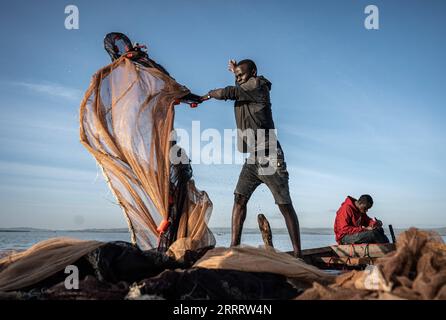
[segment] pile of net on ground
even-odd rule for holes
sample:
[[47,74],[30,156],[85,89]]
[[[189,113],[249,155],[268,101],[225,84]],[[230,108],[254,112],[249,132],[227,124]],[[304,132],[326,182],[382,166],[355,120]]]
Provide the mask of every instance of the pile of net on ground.
[[[0,260],[0,299],[187,299],[292,299],[317,282],[325,285],[333,282],[334,277],[287,254],[261,248],[246,247],[205,249],[201,251],[187,251],[179,261],[157,250],[141,250],[128,242],[116,242],[104,243],[63,238],[46,240],[21,253],[14,254]],[[78,289],[74,290],[67,287],[65,268],[69,265],[75,265],[79,271],[79,282]]]
[[[68,239],[51,239],[38,244],[25,251],[0,259],[0,299],[295,299],[436,299],[446,299],[446,246],[437,234],[411,229],[399,235],[397,249],[378,260],[375,266],[363,271],[353,271],[335,277],[285,253],[277,252],[272,249],[245,247],[204,249],[200,251],[187,251],[180,260],[153,249],[143,251],[136,246],[125,242],[114,242],[106,243]],[[79,270],[79,290],[67,290],[64,270],[67,265],[76,265]]]
[[307,290],[297,298],[304,300],[325,299],[335,300],[344,299],[442,299],[446,299],[446,245],[438,234],[412,228],[398,236],[397,250],[388,254],[377,261],[376,265],[363,271],[355,271],[338,276],[335,283],[327,286],[315,283],[313,288]]

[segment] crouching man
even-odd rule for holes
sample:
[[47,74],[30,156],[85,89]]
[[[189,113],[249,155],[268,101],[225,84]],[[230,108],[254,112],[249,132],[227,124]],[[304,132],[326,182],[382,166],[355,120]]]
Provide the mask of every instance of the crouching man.
[[369,195],[363,195],[357,200],[349,196],[348,196],[337,212],[334,226],[334,230],[336,237],[337,244],[351,244],[374,243],[389,243],[389,240],[385,234],[382,226],[382,222],[376,218],[372,219],[367,215],[367,211],[373,206],[373,198]]

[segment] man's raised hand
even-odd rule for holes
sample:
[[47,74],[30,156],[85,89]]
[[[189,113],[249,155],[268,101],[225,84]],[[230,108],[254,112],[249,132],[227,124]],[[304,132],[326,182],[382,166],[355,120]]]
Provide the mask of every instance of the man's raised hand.
[[235,60],[231,59],[230,61],[229,59],[228,66],[228,70],[233,73],[235,73],[235,69],[237,65],[237,62]]

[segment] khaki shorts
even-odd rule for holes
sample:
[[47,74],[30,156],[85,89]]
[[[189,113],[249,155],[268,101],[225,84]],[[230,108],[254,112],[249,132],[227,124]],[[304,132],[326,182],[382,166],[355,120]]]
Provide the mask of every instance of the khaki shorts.
[[234,193],[242,195],[249,199],[254,191],[261,183],[265,183],[273,194],[276,204],[280,205],[283,204],[290,204],[292,203],[289,191],[289,175],[286,166],[286,162],[282,159],[277,159],[272,163],[267,163],[263,165],[259,163],[251,163],[245,162],[241,171],[236,188]]

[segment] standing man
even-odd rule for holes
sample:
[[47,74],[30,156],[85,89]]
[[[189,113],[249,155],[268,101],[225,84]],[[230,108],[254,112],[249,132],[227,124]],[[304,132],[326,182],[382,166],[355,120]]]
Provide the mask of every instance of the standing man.
[[235,197],[232,214],[232,229],[231,246],[240,245],[242,231],[247,212],[247,204],[251,195],[261,183],[265,183],[273,194],[275,201],[284,217],[293,247],[294,256],[301,257],[301,245],[298,219],[290,198],[288,182],[289,178],[283,152],[276,137],[272,114],[270,98],[271,82],[262,76],[257,76],[257,67],[253,61],[247,59],[236,63],[233,59],[229,63],[229,70],[235,74],[236,85],[210,91],[206,98],[212,98],[220,100],[235,100],[234,107],[236,122],[238,130],[237,134],[238,150],[243,153],[250,153],[241,171],[237,185],[234,192]]

